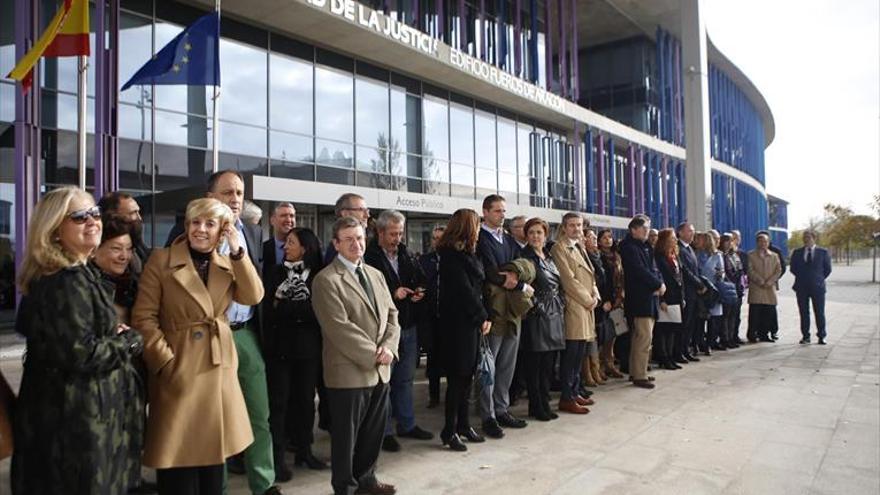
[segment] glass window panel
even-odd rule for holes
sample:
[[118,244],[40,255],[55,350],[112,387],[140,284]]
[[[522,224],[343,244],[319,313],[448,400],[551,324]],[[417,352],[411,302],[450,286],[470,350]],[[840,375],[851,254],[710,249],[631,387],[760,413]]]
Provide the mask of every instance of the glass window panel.
[[156,111],[156,141],[162,143],[192,147],[209,148],[212,142],[211,131],[208,126],[208,120],[202,117],[169,112]]
[[496,159],[497,159],[495,117],[494,115],[483,111],[477,110],[475,113],[475,130],[474,141],[476,145],[476,165],[485,169],[495,170],[497,166]]
[[458,185],[467,185],[474,186],[474,168],[470,166],[454,164],[451,165],[451,182]]
[[[68,185],[77,183],[77,136],[75,132],[44,129],[41,134],[41,142],[43,162],[42,177],[46,184],[61,184]],[[94,158],[94,140],[87,138],[86,177],[87,184],[94,184],[93,170]]]
[[220,48],[220,66],[228,68],[223,72],[221,96],[219,100],[220,110],[220,117],[225,120],[229,120],[256,125],[267,125],[267,52],[263,49],[253,47],[242,43],[221,39]]
[[[211,170],[212,155],[210,151],[176,146],[156,145],[155,169],[156,191],[172,190],[190,187],[198,187],[203,188]],[[161,236],[160,241],[165,239]]]
[[311,137],[280,132],[270,131],[270,157],[274,160],[279,160],[285,162],[314,162],[313,141]]
[[388,83],[365,77],[359,75],[355,82],[356,99],[356,136],[357,144],[381,148],[388,148],[389,126],[389,92]]
[[[120,16],[118,71],[119,77],[118,85],[120,89],[143,64],[151,58],[153,29],[150,19],[122,12]],[[124,102],[149,104],[152,97],[150,85],[135,85],[119,93],[119,101]]]
[[313,66],[311,62],[300,59],[273,53],[270,56],[270,127],[309,135],[313,134]]
[[422,177],[439,182],[449,182],[449,163],[445,161],[429,157],[423,157],[423,172]]
[[450,103],[450,120],[451,142],[453,144],[451,152],[453,161],[465,164],[473,165],[474,161],[474,144],[473,121],[473,109],[457,103]]
[[239,154],[225,153],[221,152],[219,156],[218,170],[235,170],[243,174],[267,175],[267,159],[264,157],[248,156]]
[[405,88],[401,86],[392,86],[391,95],[391,136],[394,143],[399,145],[402,152],[420,154],[421,150],[421,108],[419,96],[407,93]]
[[517,170],[517,135],[515,123],[510,119],[498,117],[498,168],[502,171],[516,174]]
[[[157,108],[167,109],[199,115],[208,116],[214,115],[211,100],[213,93],[213,87],[172,85],[157,85],[155,89],[155,100]],[[162,48],[183,30],[182,26],[161,21],[157,21],[155,25],[155,45],[157,50]],[[222,82],[225,89],[226,83],[226,74],[231,71],[225,70],[222,76]]]
[[119,106],[118,127],[119,137],[141,140],[148,140],[152,139],[151,119],[152,119],[150,108],[142,106],[135,106],[122,103]]
[[496,171],[479,168],[476,168],[476,184],[478,188],[486,189],[488,190],[497,191],[497,180]]
[[148,191],[152,190],[152,174],[150,169],[152,161],[152,152],[150,143],[142,141],[134,141],[126,139],[120,139],[118,147],[119,163],[119,185],[121,189]]
[[355,181],[355,171],[333,167],[318,166],[316,169],[316,180],[319,182],[340,184],[349,185],[354,185]]
[[335,139],[347,142],[353,142],[353,114],[354,106],[352,73],[323,66],[316,66],[316,79],[315,92],[316,136],[321,137]]
[[498,178],[499,183],[498,187],[500,191],[508,193],[515,193],[517,190],[517,176],[514,174],[500,172]]
[[379,149],[371,147],[357,146],[357,166],[358,170],[364,170],[374,172],[385,173],[389,173],[389,164],[388,162],[390,158],[387,149]]
[[222,121],[219,123],[220,131],[220,140],[219,144],[221,152],[226,152],[261,157],[267,157],[267,129],[263,128],[241,125]]
[[13,122],[15,117],[15,85],[0,83],[0,121]]
[[352,145],[333,141],[323,140],[316,140],[316,162],[323,165],[331,165],[337,167],[353,168],[353,149]]
[[418,178],[422,178],[422,160],[420,156],[416,155],[406,155],[406,175],[409,177]]
[[444,161],[449,159],[449,126],[448,103],[446,99],[425,95],[422,100],[423,105],[424,123],[424,147],[423,154],[427,157],[433,157]]
[[0,72],[4,75],[11,71],[15,64],[14,24],[15,18],[15,1],[4,0],[0,2],[0,33],[2,33],[0,44]]
[[[42,121],[42,125],[47,128],[53,128],[76,131],[77,127],[77,115],[78,109],[76,96],[67,94],[59,94],[52,91],[43,91],[41,94],[42,98],[41,113]],[[94,133],[94,99],[90,97],[87,101],[87,109],[86,126],[87,132]]]

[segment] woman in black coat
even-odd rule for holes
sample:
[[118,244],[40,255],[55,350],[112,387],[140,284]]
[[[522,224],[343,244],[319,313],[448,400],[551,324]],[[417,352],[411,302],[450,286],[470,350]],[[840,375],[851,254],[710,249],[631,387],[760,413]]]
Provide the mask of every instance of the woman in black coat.
[[439,304],[440,324],[438,330],[438,340],[441,362],[447,373],[447,388],[445,404],[445,426],[440,436],[443,443],[456,451],[467,451],[461,437],[471,442],[482,442],[486,440],[469,426],[468,399],[477,362],[480,334],[486,335],[492,326],[482,300],[482,286],[485,277],[482,264],[475,253],[479,230],[479,218],[472,209],[460,209],[454,213],[438,243],[439,267]]
[[[660,311],[665,311],[671,306],[678,306],[680,312],[683,308],[682,285],[683,280],[678,257],[678,244],[674,230],[670,228],[660,231],[654,250],[655,262],[662,276],[667,291],[660,298]],[[654,329],[656,340],[655,355],[660,366],[668,370],[682,369],[676,363],[688,362],[679,355],[676,355],[676,350],[681,348],[680,343],[676,340],[681,338],[681,323],[663,322],[657,322]]]
[[532,218],[525,223],[524,230],[529,244],[522,250],[522,257],[531,261],[535,266],[536,278],[531,284],[535,291],[533,298],[534,305],[522,321],[521,336],[521,347],[529,400],[529,415],[541,421],[548,421],[559,417],[552,411],[549,404],[550,382],[553,371],[554,353],[565,348],[564,321],[564,303],[559,272],[546,246],[546,239],[549,233],[549,225],[541,218]]
[[[273,438],[274,462],[277,482],[291,480],[292,472],[283,459],[288,437],[293,437],[296,449],[296,464],[303,464],[312,469],[326,469],[326,464],[314,456],[311,450],[315,412],[315,394],[321,370],[322,339],[319,325],[311,306],[311,284],[317,274],[323,267],[319,240],[311,230],[306,228],[294,228],[289,232],[284,248],[285,260],[269,273],[263,305],[265,322],[264,329],[264,348],[270,411],[270,428]],[[289,407],[293,409],[291,425],[286,422]]]

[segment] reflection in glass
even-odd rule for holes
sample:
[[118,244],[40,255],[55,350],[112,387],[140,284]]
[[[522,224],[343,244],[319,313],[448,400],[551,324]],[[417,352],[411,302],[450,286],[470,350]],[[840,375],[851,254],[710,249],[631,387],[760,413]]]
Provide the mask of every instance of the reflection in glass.
[[[118,58],[119,89],[126,83],[145,62],[151,58],[153,28],[150,20],[143,17],[123,12],[120,14],[119,47],[119,53],[125,55]],[[149,105],[152,97],[150,85],[134,85],[125,91],[118,94],[120,102],[136,103]]]
[[206,118],[192,115],[186,115],[172,112],[156,111],[156,141],[162,143],[203,148],[207,148],[212,144],[211,132]]
[[149,140],[152,138],[151,131],[151,112],[149,107],[129,105],[121,102],[119,106],[118,127],[119,137],[141,140]]
[[435,181],[442,182],[449,182],[449,163],[445,161],[426,156],[422,158],[423,168],[422,173],[422,177]]
[[[155,90],[155,100],[157,108],[165,109],[205,116],[213,116],[213,111],[211,99],[213,95],[213,87],[172,85],[156,85]],[[155,25],[155,46],[159,49],[169,42],[183,30],[182,26],[161,21],[157,21]],[[226,85],[226,74],[230,71],[222,71],[222,85]],[[130,88],[129,92],[134,90]]]
[[241,43],[221,38],[220,49],[220,60],[221,66],[226,68],[222,74],[222,88],[219,102],[221,119],[263,126],[267,126],[267,54],[265,50]]
[[318,139],[316,142],[316,163],[323,165],[329,165],[337,167],[352,168],[353,164],[353,154],[352,145],[338,142]]
[[382,173],[387,174],[390,169],[389,162],[391,158],[387,149],[380,149],[371,147],[357,146],[357,166],[358,170]]
[[476,168],[476,184],[478,188],[487,190],[493,193],[497,191],[497,178],[496,171],[479,168]]
[[0,83],[0,121],[13,122],[15,114],[15,100],[14,95],[15,85]]
[[426,94],[422,99],[424,120],[424,149],[423,154],[427,157],[432,157],[444,161],[449,159],[449,133],[448,104],[446,100]]
[[220,138],[219,145],[221,152],[227,152],[246,155],[264,157],[267,155],[267,130],[264,128],[241,125],[221,120],[219,124],[220,132]]
[[151,191],[152,185],[152,179],[150,165],[152,163],[151,146],[149,142],[120,139],[118,147],[119,167],[119,187],[122,189],[132,190]]
[[[503,117],[499,117],[497,130],[498,136],[498,168],[502,171],[516,174],[517,170],[517,141],[516,126],[514,121]],[[513,191],[512,188],[507,191]]]
[[517,175],[501,172],[500,172],[498,176],[498,189],[504,193],[516,193],[517,189]]
[[313,67],[311,63],[300,59],[273,53],[270,56],[270,127],[274,129],[286,130],[311,135],[313,131]]
[[496,144],[495,115],[479,110],[475,111],[475,131],[474,140],[476,147],[476,166],[492,170],[496,170]]
[[156,186],[157,191],[181,189],[187,187],[203,187],[211,170],[212,153],[206,150],[176,146],[158,145],[157,143],[154,169]]
[[474,165],[474,144],[473,121],[473,112],[472,108],[456,103],[450,103],[450,130],[452,147],[451,151],[452,155],[452,161],[464,164]]
[[[316,69],[315,78],[316,78],[315,93],[316,135],[320,137],[340,140],[347,142],[353,142],[353,112],[354,108],[353,97],[353,77],[351,73],[319,65]],[[318,147],[319,156],[322,148]]]
[[391,95],[391,136],[393,141],[399,144],[400,148],[403,152],[417,154],[421,154],[421,104],[419,96],[409,93],[402,86],[392,86]]
[[355,79],[356,103],[356,135],[357,143],[361,145],[384,148],[388,147],[389,125],[389,94],[388,83],[365,77],[360,76]]
[[285,162],[314,162],[313,141],[311,137],[274,131],[270,131],[270,156],[273,160],[279,160]]
[[[77,127],[77,98],[75,95],[63,94],[59,94],[52,91],[43,91],[41,94],[42,99],[41,112],[42,123],[43,127],[75,131]],[[94,133],[94,98],[87,98],[87,111],[86,126],[87,132]]]

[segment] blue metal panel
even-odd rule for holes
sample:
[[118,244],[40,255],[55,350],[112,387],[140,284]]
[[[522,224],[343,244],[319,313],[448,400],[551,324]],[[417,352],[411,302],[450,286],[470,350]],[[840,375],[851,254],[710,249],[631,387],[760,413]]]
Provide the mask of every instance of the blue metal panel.
[[608,156],[609,180],[609,202],[608,213],[611,215],[616,215],[616,193],[618,177],[617,176],[617,172],[615,164],[615,157],[614,142],[613,138],[609,138],[607,142]]
[[539,80],[539,65],[538,42],[538,29],[537,0],[530,0],[530,36],[528,44],[529,56],[529,78],[530,82],[537,84]]
[[592,131],[588,128],[584,134],[585,162],[586,193],[587,211],[590,212],[595,212],[595,197],[594,193],[595,181],[595,171],[593,147],[593,140]]

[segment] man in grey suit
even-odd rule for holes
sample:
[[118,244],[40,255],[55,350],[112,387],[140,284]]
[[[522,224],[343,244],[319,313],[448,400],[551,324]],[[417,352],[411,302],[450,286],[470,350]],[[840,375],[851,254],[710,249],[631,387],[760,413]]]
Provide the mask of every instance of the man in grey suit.
[[389,403],[390,364],[398,357],[399,328],[397,311],[382,273],[364,263],[365,235],[363,225],[353,217],[341,217],[334,223],[332,243],[338,254],[316,277],[313,283],[313,307],[320,324],[323,338],[323,368],[331,419],[331,447],[332,487],[336,495],[368,494],[389,495],[396,493],[394,486],[379,482],[374,472],[383,438]]

